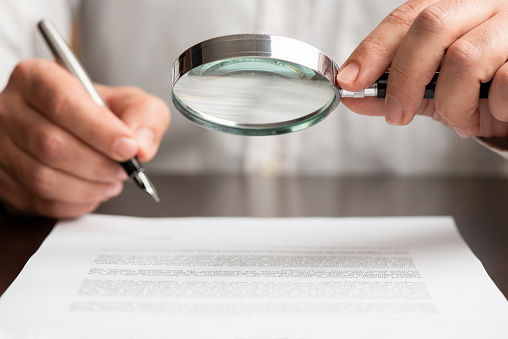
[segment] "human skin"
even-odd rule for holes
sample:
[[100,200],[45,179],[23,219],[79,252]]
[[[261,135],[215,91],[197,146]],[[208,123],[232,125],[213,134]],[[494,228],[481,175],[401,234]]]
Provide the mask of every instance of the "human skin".
[[121,193],[127,175],[118,162],[125,161],[135,156],[142,162],[150,160],[156,153],[163,135],[169,125],[170,115],[167,105],[160,99],[133,87],[112,87],[97,85],[97,89],[108,107],[102,107],[93,101],[76,78],[59,65],[51,61],[39,59],[31,59],[20,62],[13,71],[7,85],[0,95],[0,188],[0,200],[11,210],[21,214],[46,216],[56,218],[73,218],[93,211],[101,203]]
[[[367,115],[384,116],[389,124],[401,126],[409,124],[417,114],[429,116],[454,130],[464,139],[471,136],[488,137],[508,137],[508,131],[508,20],[508,1],[490,0],[412,0],[406,2],[388,15],[371,34],[367,36],[340,68],[337,80],[339,86],[349,91],[358,91],[369,87],[389,68],[389,76],[385,101],[372,98],[361,100],[344,98],[342,102],[354,112]],[[425,88],[437,70],[440,71],[433,100],[423,100]],[[492,80],[488,99],[479,100],[480,84]]]

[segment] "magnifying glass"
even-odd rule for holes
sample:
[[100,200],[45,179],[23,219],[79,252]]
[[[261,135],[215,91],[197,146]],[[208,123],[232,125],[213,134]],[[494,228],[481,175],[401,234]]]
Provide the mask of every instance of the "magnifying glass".
[[[174,63],[172,99],[175,106],[185,117],[201,126],[214,130],[235,134],[255,136],[284,134],[305,129],[323,120],[337,107],[342,97],[362,98],[368,96],[385,98],[388,73],[384,74],[375,84],[361,92],[348,92],[338,87],[334,82],[339,68],[327,55],[310,45],[292,38],[262,34],[238,34],[213,38],[194,45],[182,53]],[[433,98],[438,72],[426,89],[425,98]],[[480,97],[487,97],[490,83],[482,84]]]

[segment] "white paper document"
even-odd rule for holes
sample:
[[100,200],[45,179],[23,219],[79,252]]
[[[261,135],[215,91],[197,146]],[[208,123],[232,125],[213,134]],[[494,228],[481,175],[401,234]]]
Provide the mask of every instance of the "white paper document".
[[302,218],[274,219],[252,218],[172,218],[152,219],[90,215],[73,221],[60,222],[29,261],[19,276],[0,299],[0,338],[48,338],[169,339],[173,338],[270,339],[378,338],[473,338],[506,339],[508,335],[508,302],[487,275],[483,267],[459,235],[452,217],[393,218]]

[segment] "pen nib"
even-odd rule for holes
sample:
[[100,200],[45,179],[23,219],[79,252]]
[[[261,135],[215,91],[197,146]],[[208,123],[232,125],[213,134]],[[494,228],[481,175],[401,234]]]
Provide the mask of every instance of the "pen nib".
[[132,176],[132,177],[137,185],[144,190],[153,198],[156,203],[160,202],[160,199],[155,188],[143,171],[139,171]]

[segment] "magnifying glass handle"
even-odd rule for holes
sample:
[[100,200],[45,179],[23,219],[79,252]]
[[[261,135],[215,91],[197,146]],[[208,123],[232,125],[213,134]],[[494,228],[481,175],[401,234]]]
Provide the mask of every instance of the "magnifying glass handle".
[[[382,99],[384,99],[386,95],[387,82],[389,73],[385,72],[376,82],[375,84],[368,88],[363,91],[357,92],[351,92],[341,89],[340,92],[342,98],[347,97],[357,98],[370,97],[376,97]],[[425,90],[424,99],[433,99],[437,80],[440,72],[436,72],[431,82],[427,85]],[[492,80],[488,82],[481,84],[479,98],[488,98],[488,94]]]

